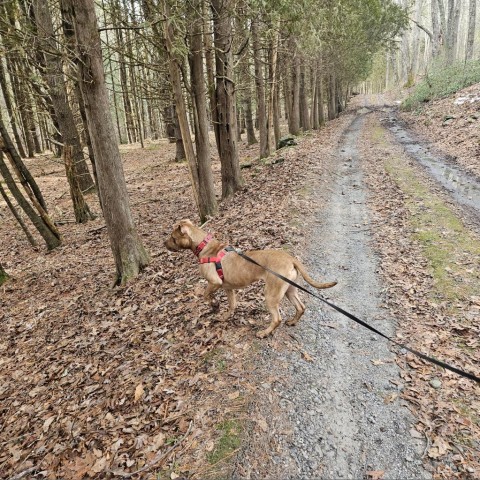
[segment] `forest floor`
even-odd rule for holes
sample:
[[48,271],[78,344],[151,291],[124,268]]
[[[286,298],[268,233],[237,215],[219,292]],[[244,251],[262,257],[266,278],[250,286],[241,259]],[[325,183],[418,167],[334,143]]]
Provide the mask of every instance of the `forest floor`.
[[[160,140],[143,148],[121,147],[134,218],[153,260],[139,278],[124,288],[111,289],[114,266],[102,217],[85,225],[74,224],[62,164],[50,157],[38,157],[28,162],[43,191],[55,221],[60,222],[64,244],[53,252],[32,249],[0,202],[0,260],[13,279],[0,288],[0,478],[71,478],[173,478],[480,478],[480,420],[479,385],[423,362],[400,348],[393,348],[312,299],[305,299],[308,312],[296,328],[280,327],[272,337],[259,341],[254,334],[268,322],[260,284],[242,291],[236,318],[225,324],[200,300],[203,285],[193,255],[166,252],[162,242],[181,217],[197,221],[186,164],[173,162],[173,146]],[[478,178],[478,117],[475,132],[470,129],[479,104],[467,103],[455,113],[456,129],[452,129],[441,114],[448,104],[432,107],[436,113],[398,114],[379,97],[356,97],[348,111],[319,132],[302,136],[297,146],[278,151],[269,159],[257,161],[257,146],[240,145],[246,188],[224,203],[207,229],[238,248],[285,248],[303,260],[314,278],[339,281],[336,287],[322,292],[326,297],[413,348],[479,375],[480,259],[480,215],[474,206],[463,207],[399,142],[390,126],[404,122],[420,136],[427,121],[430,147],[440,161],[459,165],[474,186]],[[214,161],[216,188],[220,191],[220,165]],[[94,195],[89,196],[90,205],[98,212]]]

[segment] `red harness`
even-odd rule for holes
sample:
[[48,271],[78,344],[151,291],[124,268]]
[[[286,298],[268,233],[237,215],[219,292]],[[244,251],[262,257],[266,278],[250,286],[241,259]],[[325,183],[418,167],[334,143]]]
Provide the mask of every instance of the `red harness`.
[[[230,251],[234,251],[234,248],[227,246],[219,252],[216,257],[209,257],[199,258],[199,264],[211,263],[215,263],[215,268],[216,266],[217,273],[223,282],[224,276],[223,271],[221,263],[221,259]],[[194,252],[197,257],[208,243],[212,240],[213,236],[209,233],[205,238],[197,247]]]

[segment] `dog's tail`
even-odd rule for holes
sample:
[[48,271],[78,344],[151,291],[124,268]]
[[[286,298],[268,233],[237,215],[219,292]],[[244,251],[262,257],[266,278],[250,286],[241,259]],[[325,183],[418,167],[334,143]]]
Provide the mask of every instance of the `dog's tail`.
[[312,286],[318,289],[324,289],[334,287],[337,283],[338,282],[319,283],[312,279],[307,272],[305,267],[301,262],[296,259],[294,259],[294,265],[295,267],[300,273],[306,282],[307,282]]

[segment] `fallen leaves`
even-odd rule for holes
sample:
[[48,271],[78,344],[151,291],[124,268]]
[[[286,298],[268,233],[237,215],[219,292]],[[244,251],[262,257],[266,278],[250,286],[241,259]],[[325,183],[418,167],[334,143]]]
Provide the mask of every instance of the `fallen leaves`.
[[[2,263],[17,281],[8,283],[0,296],[0,446],[0,471],[8,477],[36,465],[45,480],[103,478],[109,473],[125,477],[156,462],[155,469],[171,474],[173,463],[178,466],[173,473],[181,478],[209,468],[203,444],[215,447],[216,426],[224,418],[239,415],[256,387],[250,376],[250,359],[255,353],[250,348],[256,329],[267,321],[258,285],[243,291],[235,320],[223,323],[198,296],[203,289],[195,260],[186,253],[173,254],[165,250],[162,241],[178,218],[198,219],[190,190],[187,165],[169,161],[171,145],[160,143],[149,149],[125,148],[124,164],[131,201],[142,238],[152,256],[152,262],[138,278],[123,289],[110,290],[111,274],[115,270],[106,232],[101,217],[87,225],[64,224],[64,246],[48,254],[30,249],[1,203],[0,247]],[[293,248],[298,242],[298,231],[288,220],[292,205],[301,212],[309,203],[294,192],[304,184],[314,161],[296,155],[296,150],[282,151],[285,162],[273,165],[255,161],[244,174],[247,179],[245,190],[221,204],[219,213],[208,225],[218,237],[245,250],[251,248]],[[68,188],[61,165],[46,157],[27,160],[58,220],[72,214],[68,197],[58,197],[58,192]],[[220,163],[213,161],[216,189],[220,192]],[[228,302],[220,295],[221,315]],[[244,153],[256,158],[256,147]]]
[[134,402],[136,403],[142,398],[145,392],[142,384],[140,384],[142,383],[138,384],[136,388],[135,387]]
[[[423,231],[420,224],[412,228],[410,212],[406,207],[407,198],[384,168],[384,158],[389,157],[408,164],[409,168],[416,168],[416,178],[425,183],[427,189],[432,188],[422,172],[396,147],[389,143],[387,134],[385,139],[367,152],[369,160],[365,164],[368,174],[366,180],[371,192],[369,204],[375,218],[374,236],[376,249],[380,258],[380,273],[385,283],[385,303],[394,318],[398,321],[397,340],[434,357],[473,372],[478,364],[479,339],[478,322],[474,319],[477,296],[461,299],[455,307],[459,314],[454,314],[450,303],[439,297],[432,299],[433,283],[431,267],[426,261],[419,244],[413,236]],[[410,434],[416,438],[428,440],[426,455],[436,463],[427,464],[435,478],[473,478],[480,475],[480,426],[474,420],[480,412],[480,403],[478,399],[478,388],[474,383],[448,372],[439,369],[409,353],[401,352],[397,360],[401,368],[402,390],[401,398],[409,402],[418,422]],[[370,116],[371,132],[378,128],[377,120]],[[422,208],[426,208],[426,198],[415,199]],[[457,255],[462,259],[462,252],[448,252]],[[472,258],[465,258],[463,263],[467,264]]]

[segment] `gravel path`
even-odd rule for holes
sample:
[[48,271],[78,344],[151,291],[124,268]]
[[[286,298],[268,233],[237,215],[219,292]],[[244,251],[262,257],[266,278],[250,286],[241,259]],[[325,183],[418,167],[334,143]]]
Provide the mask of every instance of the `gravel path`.
[[[399,370],[386,342],[315,300],[309,298],[305,316],[296,328],[289,330],[297,340],[304,355],[270,345],[265,348],[265,364],[274,366],[278,380],[265,386],[265,400],[251,416],[260,415],[266,418],[269,431],[253,434],[235,473],[235,477],[253,478],[360,479],[375,476],[375,472],[384,472],[383,479],[412,479],[431,478],[423,469],[421,457],[425,448],[424,442],[410,436],[413,418],[398,396],[402,387]],[[323,291],[333,302],[355,314],[389,335],[394,335],[394,323],[382,307],[382,288],[376,276],[377,264],[374,253],[369,245],[369,221],[360,160],[357,155],[356,144],[365,116],[356,116],[346,131],[335,159],[331,166],[331,185],[330,198],[320,213],[310,239],[311,250],[305,257],[313,278],[328,280],[337,279],[339,283],[334,289]],[[259,455],[257,450],[263,446],[265,455]]]

